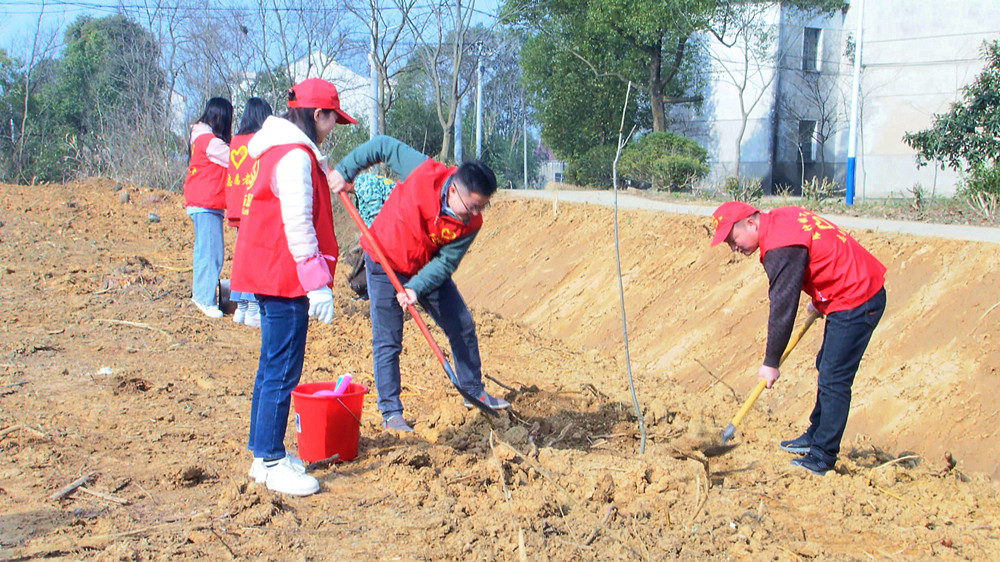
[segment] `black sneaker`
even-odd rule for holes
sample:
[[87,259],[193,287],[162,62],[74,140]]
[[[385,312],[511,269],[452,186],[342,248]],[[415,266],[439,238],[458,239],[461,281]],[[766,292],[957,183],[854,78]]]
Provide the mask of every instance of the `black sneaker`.
[[811,454],[807,454],[799,458],[792,460],[790,465],[800,467],[822,477],[825,473],[833,469],[833,464],[829,464],[815,456]]
[[780,449],[791,453],[803,455],[809,452],[811,445],[811,439],[805,434],[791,440],[781,441],[779,444]]

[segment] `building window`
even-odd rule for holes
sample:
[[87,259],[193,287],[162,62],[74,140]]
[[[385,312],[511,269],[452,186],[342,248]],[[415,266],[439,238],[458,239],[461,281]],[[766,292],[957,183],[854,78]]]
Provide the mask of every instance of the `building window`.
[[802,64],[802,71],[817,72],[820,68],[819,64],[821,29],[815,28],[805,27],[803,31]]
[[798,134],[799,146],[803,162],[810,162],[814,161],[814,151],[813,149],[816,123],[814,120],[799,120],[799,130]]
[[562,183],[563,179],[563,174],[557,171],[554,175],[554,181],[558,183]]

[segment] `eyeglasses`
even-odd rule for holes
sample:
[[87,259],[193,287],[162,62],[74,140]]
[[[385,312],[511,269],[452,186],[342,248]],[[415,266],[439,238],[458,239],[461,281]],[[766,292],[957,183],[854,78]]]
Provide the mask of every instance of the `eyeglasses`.
[[475,215],[481,214],[484,210],[489,208],[490,206],[489,202],[482,204],[470,205],[466,203],[460,189],[456,183],[452,183],[452,187],[454,187],[456,193],[463,206],[468,214]]

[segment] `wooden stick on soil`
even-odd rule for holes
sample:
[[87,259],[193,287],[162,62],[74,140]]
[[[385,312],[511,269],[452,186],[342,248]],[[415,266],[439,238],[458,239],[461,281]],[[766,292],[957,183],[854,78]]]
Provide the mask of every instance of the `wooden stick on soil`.
[[77,479],[61,490],[50,496],[50,499],[57,500],[61,499],[70,494],[71,494],[86,483],[96,472],[92,471],[87,474]]
[[977,322],[977,326],[988,314],[999,306],[1000,306],[1000,302],[998,302],[991,307],[987,310],[984,313]]
[[[732,393],[735,400],[739,402],[740,398],[735,389],[720,378],[715,375],[712,371],[697,358],[693,359],[714,379],[728,388]],[[709,389],[712,388],[710,384]]]
[[23,428],[23,425],[18,423],[6,428],[0,432],[0,438],[2,438],[9,434],[19,430]]
[[[572,494],[540,463],[536,460],[523,454],[512,445],[496,437],[497,443],[505,446],[527,464],[532,467],[563,494],[574,508],[582,507],[581,502]],[[619,542],[622,546],[634,554],[638,558],[643,558],[631,548],[626,540],[612,527],[608,528],[609,535]],[[491,449],[493,436],[491,431]]]
[[555,444],[563,440],[565,437],[568,431],[575,425],[571,422],[565,426],[557,436],[558,437],[550,438],[544,446],[547,448],[551,448]]
[[119,498],[115,496],[94,491],[91,490],[81,485],[78,489],[80,491],[105,500],[114,502],[122,505],[126,505],[130,502],[125,499]]
[[491,428],[489,442],[490,448],[499,473],[499,478],[507,507],[508,514],[513,527],[517,528],[518,534],[518,543],[519,559],[523,562],[527,562],[523,530],[519,524],[515,521],[511,505],[511,495],[505,484],[505,477],[502,464],[496,452],[494,445],[494,441],[495,433]]
[[216,531],[214,527],[209,527],[209,529],[212,533],[226,549],[229,553],[230,557],[235,560],[237,557],[232,549],[220,535]]
[[589,535],[584,539],[583,545],[588,546],[595,540],[600,530],[608,521],[613,514],[617,509],[614,504],[609,504],[601,521],[598,525],[596,525]]
[[95,318],[94,320],[98,322],[104,322],[129,326],[137,327],[159,332],[165,335],[169,336],[168,332],[159,328],[154,327],[147,324],[122,320]]
[[871,469],[870,475],[875,472],[875,471],[887,466],[898,463],[908,460],[917,459],[921,457],[918,455],[909,455],[905,456],[891,460]]
[[[50,543],[34,546],[28,546],[16,551],[15,559],[21,559],[50,556],[65,552],[77,552],[81,549],[101,549],[105,547],[113,540],[126,537],[145,534],[150,531],[156,530],[186,522],[182,521],[170,521],[145,527],[131,531],[68,539],[57,540]],[[191,531],[204,529],[207,525],[200,524],[192,527]]]
[[697,519],[698,516],[705,501],[707,501],[708,495],[708,489],[706,488],[704,499],[701,498],[701,494],[700,473],[696,472],[696,487],[695,506],[693,511],[689,518],[689,524],[693,524]]

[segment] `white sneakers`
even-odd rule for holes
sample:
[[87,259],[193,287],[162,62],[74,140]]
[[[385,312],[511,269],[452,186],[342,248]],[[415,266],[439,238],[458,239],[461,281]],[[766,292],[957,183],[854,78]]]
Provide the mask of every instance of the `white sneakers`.
[[203,313],[210,318],[216,319],[223,317],[223,312],[215,305],[204,305],[198,302],[191,298],[191,302]]
[[242,301],[238,303],[238,304],[233,316],[233,322],[239,324],[244,322],[246,316],[247,308],[247,301]]
[[258,483],[265,483],[268,489],[281,493],[297,496],[306,496],[316,493],[319,489],[319,482],[313,477],[305,474],[305,467],[301,460],[289,453],[274,465],[270,467],[266,466],[262,458],[254,458],[248,476]]
[[255,301],[251,301],[247,303],[247,309],[243,323],[248,326],[255,327],[259,327],[261,322],[259,303]]
[[255,301],[240,301],[233,316],[233,322],[239,324],[244,324],[253,327],[259,327],[261,319],[260,316],[259,304]]

